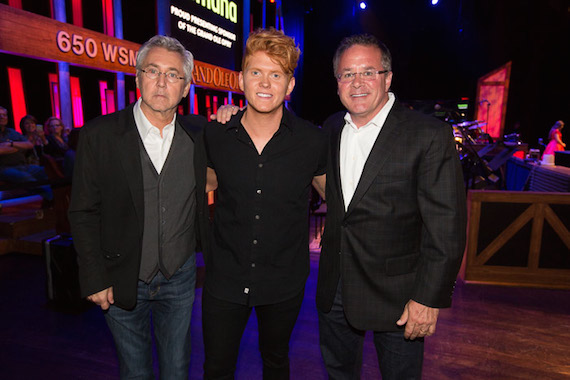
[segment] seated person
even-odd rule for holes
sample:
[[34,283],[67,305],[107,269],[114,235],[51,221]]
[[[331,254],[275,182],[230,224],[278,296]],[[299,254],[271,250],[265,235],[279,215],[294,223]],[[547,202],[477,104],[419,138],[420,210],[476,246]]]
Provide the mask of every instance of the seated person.
[[27,152],[27,164],[39,165],[40,158],[44,153],[44,148],[48,143],[43,130],[42,126],[37,124],[37,120],[34,116],[30,115],[25,115],[20,121],[20,128],[23,134],[32,145],[33,146],[31,150]]
[[64,134],[65,127],[61,119],[52,116],[45,122],[44,127],[46,134],[46,138],[48,143],[44,150],[45,153],[48,154],[56,159],[62,159],[69,148],[68,141],[68,135]]
[[[0,124],[0,181],[12,183],[27,183],[39,181],[48,181],[47,175],[41,166],[28,164],[26,158],[26,153],[33,149],[33,145],[24,136],[13,129],[6,127],[6,124]],[[53,200],[53,194],[49,185],[38,186],[37,190],[44,200],[44,206],[51,204]],[[0,112],[6,111],[4,107],[0,107]]]

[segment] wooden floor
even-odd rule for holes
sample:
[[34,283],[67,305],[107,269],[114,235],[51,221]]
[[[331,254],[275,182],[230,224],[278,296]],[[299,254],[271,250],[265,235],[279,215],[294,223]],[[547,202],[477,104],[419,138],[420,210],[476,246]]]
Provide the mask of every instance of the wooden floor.
[[[437,333],[426,341],[424,379],[570,379],[570,291],[513,288],[458,283],[452,308],[441,312]],[[117,379],[117,363],[112,340],[100,311],[93,307],[82,310],[63,310],[47,303],[45,295],[45,275],[42,257],[15,253],[0,256],[0,379]],[[291,340],[291,357],[292,379],[326,379],[318,348],[318,331],[314,298],[319,254],[312,254],[311,269],[302,310]],[[256,320],[252,317],[243,337],[237,379],[261,379],[261,366],[257,346]],[[201,379],[203,359],[200,310],[201,289],[197,289],[192,326],[192,357],[190,379]],[[366,337],[362,379],[380,379],[370,336]]]

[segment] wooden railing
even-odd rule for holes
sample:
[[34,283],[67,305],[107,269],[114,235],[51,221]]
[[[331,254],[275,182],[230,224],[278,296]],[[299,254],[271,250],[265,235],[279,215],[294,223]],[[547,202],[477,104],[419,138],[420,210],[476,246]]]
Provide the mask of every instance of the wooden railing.
[[465,281],[508,285],[566,289],[570,289],[570,193],[519,192],[501,191],[470,191],[468,196],[469,218],[466,257],[460,274]]

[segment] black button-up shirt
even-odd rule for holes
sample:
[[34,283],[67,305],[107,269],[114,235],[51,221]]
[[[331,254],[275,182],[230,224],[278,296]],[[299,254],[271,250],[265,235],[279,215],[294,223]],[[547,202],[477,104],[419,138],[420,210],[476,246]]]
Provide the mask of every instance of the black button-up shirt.
[[310,187],[313,177],[325,174],[327,141],[322,131],[308,122],[296,117],[283,108],[283,116],[278,130],[259,154],[251,139],[241,123],[243,112],[234,117],[225,125],[212,123],[206,128],[205,135],[210,167],[216,171],[218,182],[218,189],[212,232],[211,250],[206,260],[206,277],[205,286],[212,295],[220,299],[251,306],[275,303],[292,298],[302,290],[309,272],[308,231],[308,204]]

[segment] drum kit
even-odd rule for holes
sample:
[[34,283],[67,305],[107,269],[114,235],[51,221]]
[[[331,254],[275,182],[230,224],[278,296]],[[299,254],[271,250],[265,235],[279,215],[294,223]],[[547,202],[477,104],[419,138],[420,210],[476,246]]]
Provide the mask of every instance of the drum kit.
[[478,152],[474,145],[479,145],[486,144],[490,146],[491,139],[487,133],[480,127],[487,126],[486,122],[476,120],[474,121],[464,121],[456,124],[452,124],[456,147],[463,169],[466,188],[481,188],[481,186],[496,185],[498,178],[493,172],[488,163],[481,155],[485,148],[482,149]]
[[487,123],[482,121],[474,120],[476,121],[464,121],[456,124],[452,124],[453,129],[453,133],[455,138],[457,149],[460,151],[465,145],[470,144],[481,144],[489,142],[489,135],[480,127],[488,125]]

